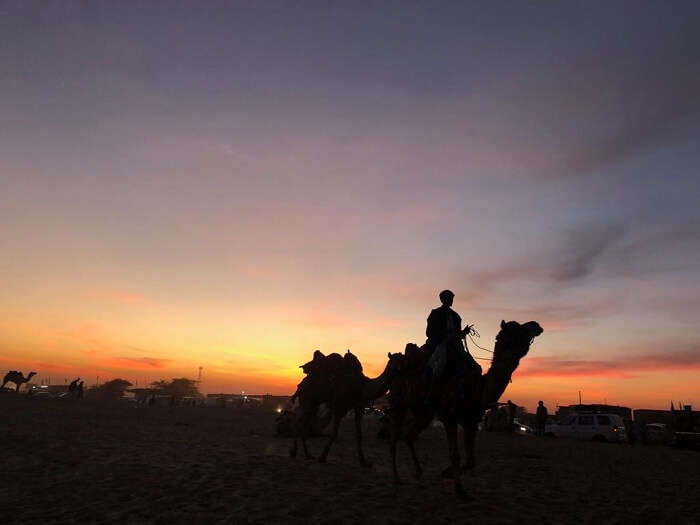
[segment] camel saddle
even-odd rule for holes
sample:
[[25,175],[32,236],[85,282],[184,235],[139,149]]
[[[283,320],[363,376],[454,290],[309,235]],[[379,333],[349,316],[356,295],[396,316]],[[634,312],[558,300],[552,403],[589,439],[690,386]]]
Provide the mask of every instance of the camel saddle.
[[314,351],[312,360],[300,366],[305,374],[312,376],[322,376],[326,377],[339,376],[349,376],[362,374],[362,366],[357,357],[349,351],[343,356],[337,353],[332,353],[326,356],[319,350]]
[[291,399],[292,404],[300,395],[329,396],[337,384],[338,380],[351,379],[362,376],[362,366],[358,359],[349,351],[343,356],[337,353],[333,353],[326,356],[321,351],[315,350],[312,360],[300,366],[306,375],[298,385],[296,390]]

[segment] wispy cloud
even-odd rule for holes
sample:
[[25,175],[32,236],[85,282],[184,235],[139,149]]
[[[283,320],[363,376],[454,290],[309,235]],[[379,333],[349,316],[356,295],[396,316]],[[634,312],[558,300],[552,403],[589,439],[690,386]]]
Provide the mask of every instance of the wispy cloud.
[[109,365],[118,368],[137,369],[160,369],[164,368],[174,361],[173,360],[167,359],[148,357],[117,357],[109,360]]
[[607,250],[611,248],[623,238],[625,232],[622,227],[615,225],[596,225],[567,233],[567,239],[561,252],[559,260],[555,260],[546,272],[555,280],[561,282],[570,282],[580,280],[593,272],[596,262],[602,258]]
[[516,373],[522,377],[557,377],[561,378],[586,376],[591,377],[612,377],[624,379],[636,378],[640,373],[700,370],[700,348],[692,348],[687,350],[665,354],[654,354],[632,355],[628,357],[605,360],[588,360],[564,359],[553,357],[531,357],[526,359]]

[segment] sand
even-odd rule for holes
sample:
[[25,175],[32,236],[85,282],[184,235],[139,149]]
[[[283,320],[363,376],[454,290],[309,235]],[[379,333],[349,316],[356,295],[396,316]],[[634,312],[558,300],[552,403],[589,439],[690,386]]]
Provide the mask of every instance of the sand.
[[[184,408],[108,406],[72,400],[32,399],[4,394],[0,399],[0,442],[2,446],[3,480],[0,484],[0,520],[7,523],[106,523],[455,523],[700,523],[700,453],[659,447],[603,444],[481,432],[478,439],[479,465],[464,480],[475,500],[463,503],[454,498],[450,482],[439,478],[439,471],[446,466],[446,446],[442,429],[430,428],[420,439],[416,448],[426,470],[423,482],[414,480],[409,454],[403,444],[398,452],[404,485],[396,487],[391,481],[388,443],[376,439],[377,420],[365,422],[365,452],[374,467],[363,470],[356,460],[352,420],[346,418],[327,464],[288,457],[289,440],[274,437],[274,412],[207,407]],[[312,453],[321,451],[322,438],[311,440]]]

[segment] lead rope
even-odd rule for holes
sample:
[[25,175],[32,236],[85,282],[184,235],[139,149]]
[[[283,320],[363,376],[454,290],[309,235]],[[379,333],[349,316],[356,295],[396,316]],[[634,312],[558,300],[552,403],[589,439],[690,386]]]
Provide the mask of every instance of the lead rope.
[[[466,351],[469,352],[467,341],[467,336],[476,347],[489,353],[493,353],[493,351],[486,348],[482,347],[475,342],[472,336],[479,338],[480,335],[473,325],[468,325],[469,330],[463,339]],[[479,357],[472,355],[473,358],[480,360],[489,361],[493,359],[484,357]]]

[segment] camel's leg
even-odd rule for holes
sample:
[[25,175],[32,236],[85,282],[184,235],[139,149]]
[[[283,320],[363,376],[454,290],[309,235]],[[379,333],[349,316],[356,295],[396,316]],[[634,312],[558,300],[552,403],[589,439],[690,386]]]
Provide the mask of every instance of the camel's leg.
[[457,473],[459,468],[455,469],[456,464],[458,468],[460,464],[459,450],[457,441],[458,429],[457,425],[452,423],[446,423],[445,428],[448,446],[449,475],[454,478],[456,473]]
[[292,445],[291,445],[289,453],[290,457],[295,458],[297,454],[297,450],[298,446],[297,443],[298,434],[296,430],[297,429],[293,429]]
[[357,408],[354,410],[355,416],[355,423],[356,435],[357,447],[360,465],[364,467],[371,467],[371,465],[364,456],[362,446],[362,426],[363,408]]
[[401,481],[398,475],[396,460],[397,445],[403,422],[403,416],[395,413],[391,415],[391,429],[390,452],[392,462],[393,480],[395,484],[401,484]]
[[298,443],[297,443],[300,431],[302,415],[301,417],[299,414],[294,414],[292,428],[292,444],[290,448],[290,457],[295,458],[297,454]]
[[[456,458],[458,466],[460,463],[459,449],[457,441],[458,427],[456,424],[447,423],[443,421],[448,444],[448,465],[441,473],[441,477],[446,478],[454,478],[455,471],[453,465],[453,458]],[[451,433],[454,430],[454,447],[453,449]]]
[[422,479],[423,471],[418,459],[415,449],[413,440],[409,439],[407,442],[414,464],[416,472],[416,477],[418,480]]
[[458,428],[456,423],[450,423],[445,426],[447,432],[448,442],[455,492],[457,496],[462,499],[467,499],[468,497],[461,480],[461,474],[458,439]]
[[313,421],[314,421],[316,412],[313,410],[309,411],[304,411],[301,428],[301,438],[302,446],[304,453],[306,459],[313,459],[313,456],[309,452],[307,446],[307,433]]
[[414,414],[415,416],[414,422],[411,428],[406,433],[405,440],[409,449],[414,465],[416,474],[416,478],[420,480],[422,477],[423,471],[415,451],[415,441],[423,429],[429,424],[419,418],[418,414]]
[[298,446],[298,439],[301,438],[302,445],[306,459],[310,459],[313,457],[309,454],[306,442],[308,425],[310,419],[308,410],[301,406],[299,409],[301,413],[295,418],[292,431],[293,433],[293,439],[290,451],[290,457],[296,457]]
[[320,457],[319,458],[319,462],[323,463],[325,462],[331,446],[337,437],[338,433],[339,425],[342,418],[342,415],[334,412],[333,419],[331,435]]
[[464,429],[464,436],[463,434],[465,453],[465,459],[464,470],[470,470],[476,466],[475,451],[475,443],[477,431],[476,425],[467,425]]

